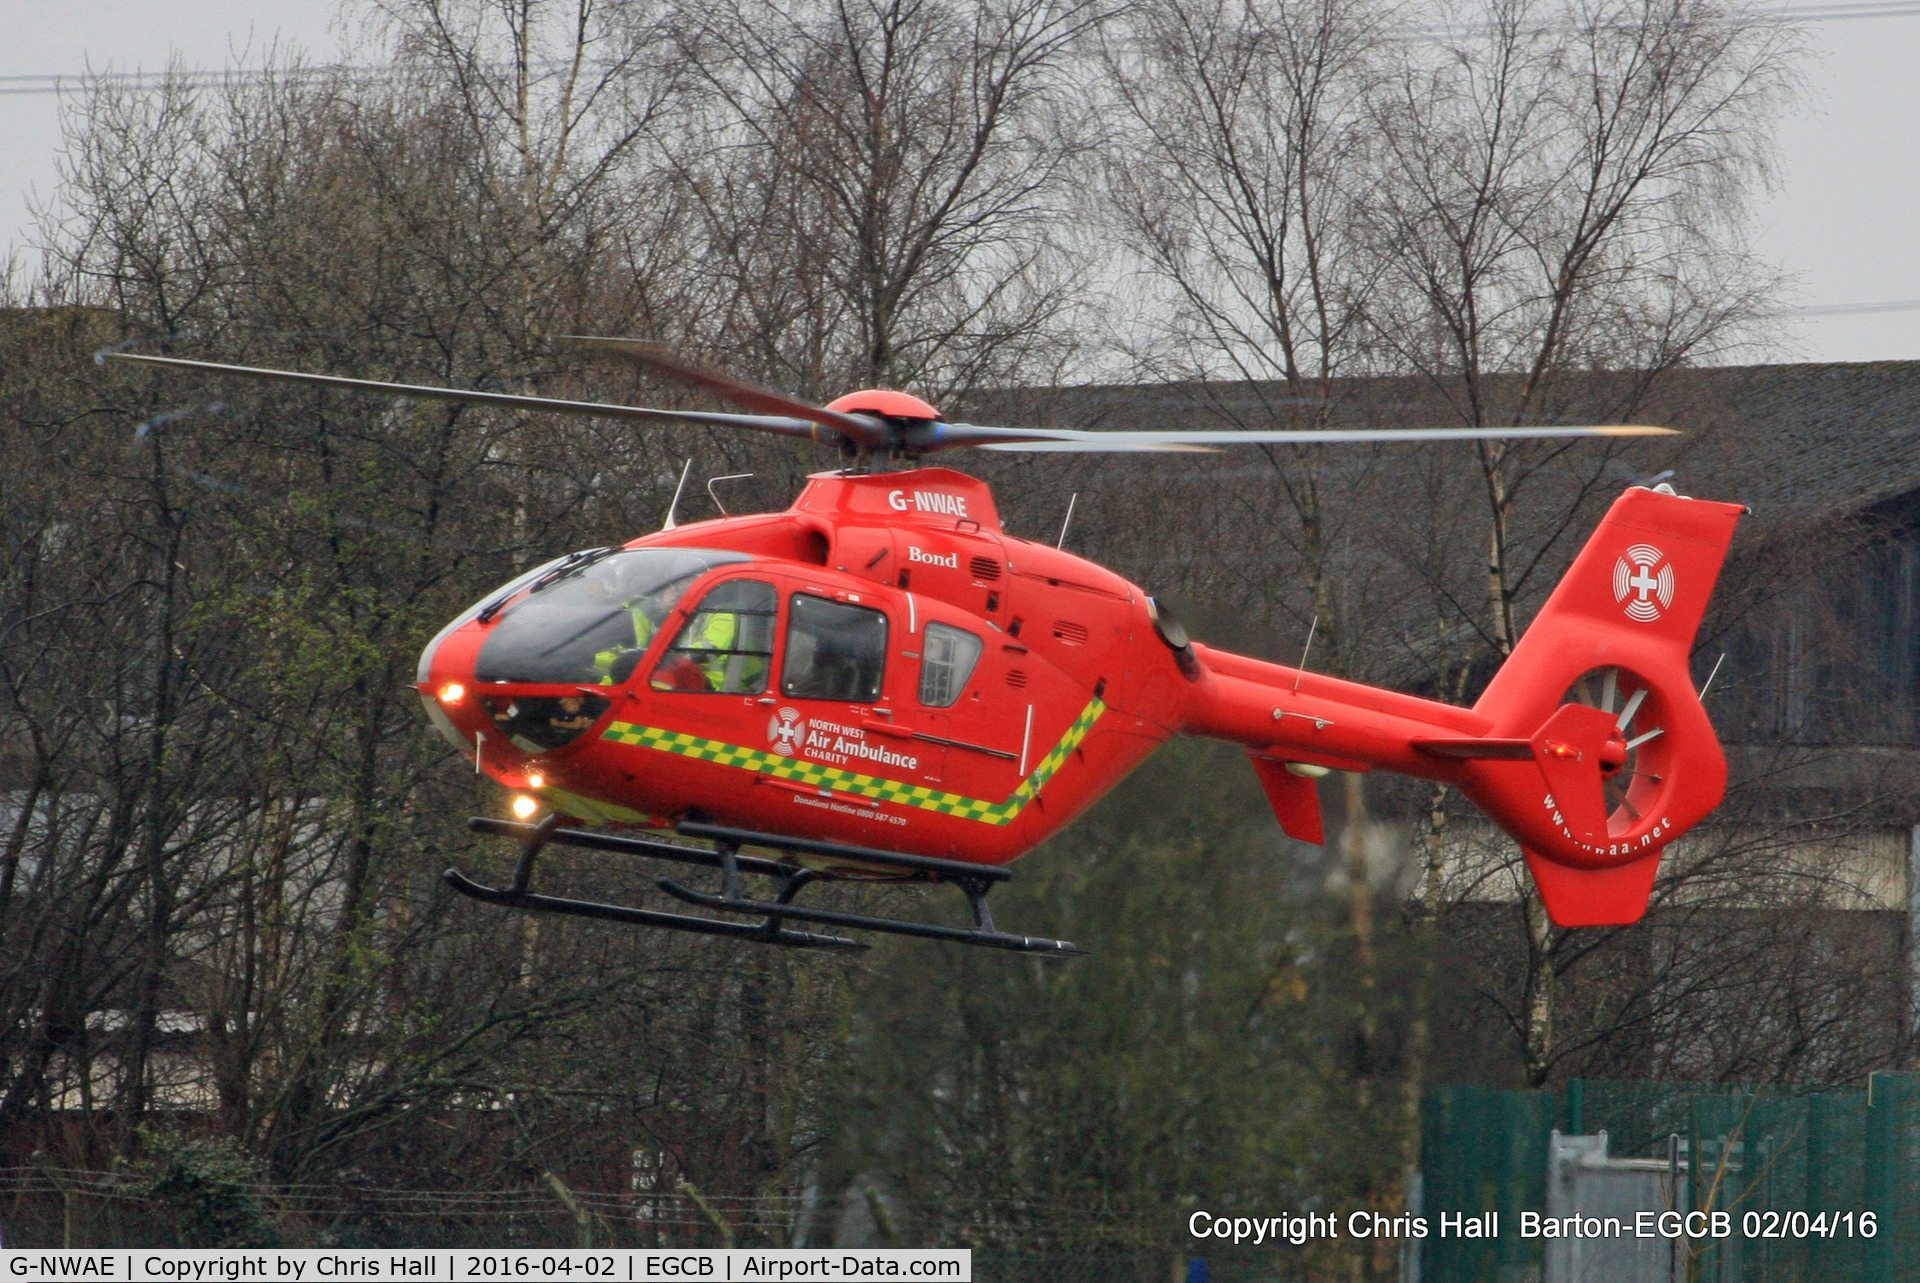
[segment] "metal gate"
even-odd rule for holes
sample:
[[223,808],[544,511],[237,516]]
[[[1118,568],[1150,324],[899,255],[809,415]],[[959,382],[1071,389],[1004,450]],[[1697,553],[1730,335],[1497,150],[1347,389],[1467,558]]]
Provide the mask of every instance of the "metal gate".
[[[1807,1092],[1655,1083],[1576,1081],[1559,1091],[1502,1091],[1466,1086],[1434,1088],[1426,1096],[1421,1209],[1432,1228],[1419,1253],[1420,1283],[1572,1283],[1590,1278],[1619,1283],[1920,1283],[1920,1074],[1875,1074],[1863,1090]],[[1595,1240],[1522,1236],[1523,1215],[1563,1217],[1574,1214],[1622,1219],[1626,1231],[1607,1247]],[[1442,1213],[1500,1213],[1498,1238],[1440,1237],[1437,1231]],[[1682,1221],[1655,1221],[1651,1240],[1633,1217],[1642,1212],[1680,1216]]]

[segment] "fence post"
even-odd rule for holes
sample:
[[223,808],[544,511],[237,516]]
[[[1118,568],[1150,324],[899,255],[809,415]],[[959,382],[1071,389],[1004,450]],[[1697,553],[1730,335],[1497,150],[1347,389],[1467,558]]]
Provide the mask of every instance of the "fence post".
[[1896,1237],[1901,1227],[1897,1213],[1898,1158],[1901,1146],[1899,1097],[1905,1094],[1897,1090],[1893,1075],[1875,1072],[1868,1074],[1863,1164],[1863,1203],[1878,1218],[1877,1233],[1868,1243],[1864,1255],[1869,1277],[1890,1282],[1895,1279]]
[[60,1195],[62,1207],[62,1249],[71,1249],[75,1247],[75,1193],[49,1154],[41,1150],[36,1150],[29,1156],[29,1162],[40,1169]]
[[568,1187],[555,1172],[547,1171],[542,1175],[563,1205],[576,1221],[576,1246],[583,1248],[593,1248],[593,1237],[590,1217]]

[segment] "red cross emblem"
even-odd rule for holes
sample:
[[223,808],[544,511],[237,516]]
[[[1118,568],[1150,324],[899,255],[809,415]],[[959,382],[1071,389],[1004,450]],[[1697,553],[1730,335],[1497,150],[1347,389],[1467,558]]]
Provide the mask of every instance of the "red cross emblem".
[[1629,617],[1641,622],[1654,622],[1673,601],[1675,586],[1674,570],[1661,551],[1649,545],[1641,544],[1630,547],[1616,562],[1613,578],[1614,595]]
[[808,722],[793,708],[782,706],[770,720],[768,730],[770,746],[777,755],[792,757],[805,739]]

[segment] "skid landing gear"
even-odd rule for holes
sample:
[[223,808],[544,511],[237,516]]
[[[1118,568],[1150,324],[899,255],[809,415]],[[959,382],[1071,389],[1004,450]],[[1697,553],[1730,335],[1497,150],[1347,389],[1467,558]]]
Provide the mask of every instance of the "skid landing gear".
[[[484,886],[449,868],[443,876],[453,889],[472,898],[504,906],[748,940],[788,947],[849,951],[870,948],[864,941],[792,928],[789,922],[865,930],[1059,957],[1086,953],[1068,941],[1011,934],[997,930],[985,899],[991,886],[1012,876],[1006,869],[687,822],[676,828],[680,835],[712,842],[709,848],[559,826],[559,816],[551,815],[534,825],[474,816],[469,823],[473,831],[515,838],[522,846],[511,885],[501,888]],[[718,893],[701,892],[663,876],[654,880],[661,891],[683,902],[714,911],[758,918],[757,922],[701,917],[550,896],[529,891],[533,866],[540,851],[549,843],[705,866],[720,870]],[[793,900],[809,883],[837,877],[793,863],[739,854],[742,845],[780,851],[914,880],[951,883],[966,896],[975,923],[970,929],[794,905]],[[772,898],[754,898],[744,888],[747,875],[770,878]]]

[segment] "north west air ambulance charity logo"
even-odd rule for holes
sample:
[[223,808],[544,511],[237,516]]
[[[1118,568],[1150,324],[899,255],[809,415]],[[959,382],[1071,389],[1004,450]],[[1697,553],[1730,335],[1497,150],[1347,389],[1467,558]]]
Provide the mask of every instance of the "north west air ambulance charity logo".
[[1675,588],[1674,570],[1662,552],[1649,545],[1641,544],[1630,547],[1615,563],[1613,584],[1616,601],[1624,604],[1625,614],[1638,622],[1654,622],[1672,604]]
[[804,741],[807,730],[807,721],[794,708],[782,707],[769,719],[768,734],[772,751],[780,756],[792,757]]

